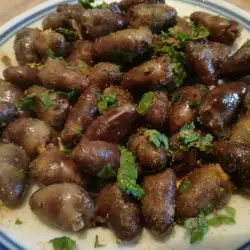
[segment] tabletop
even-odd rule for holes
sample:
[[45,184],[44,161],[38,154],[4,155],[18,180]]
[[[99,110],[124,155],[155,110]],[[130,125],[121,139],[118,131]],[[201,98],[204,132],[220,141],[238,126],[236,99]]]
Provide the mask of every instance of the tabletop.
[[[51,0],[0,0],[0,25],[4,24],[6,22],[17,15],[39,4]],[[250,11],[250,0],[226,0],[245,9]]]

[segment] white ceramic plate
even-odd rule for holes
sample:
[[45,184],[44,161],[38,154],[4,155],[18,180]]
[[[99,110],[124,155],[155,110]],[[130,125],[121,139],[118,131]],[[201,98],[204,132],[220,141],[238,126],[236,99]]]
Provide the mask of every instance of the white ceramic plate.
[[[222,226],[217,229],[211,228],[201,242],[191,246],[189,243],[189,236],[183,228],[176,226],[171,235],[163,239],[157,239],[145,230],[139,240],[136,242],[125,245],[118,245],[114,236],[108,229],[100,228],[91,229],[85,232],[71,234],[59,231],[40,222],[30,210],[26,201],[24,206],[18,209],[7,212],[0,211],[0,250],[51,250],[52,248],[48,241],[54,238],[67,235],[76,240],[79,250],[94,250],[95,235],[98,235],[101,243],[107,245],[101,250],[115,250],[119,249],[138,250],[222,250],[243,250],[250,249],[250,201],[240,196],[234,195],[229,204],[237,210],[236,220],[236,224],[231,226],[229,225]],[[216,13],[223,16],[237,20],[244,28],[242,35],[237,44],[239,46],[248,38],[250,38],[250,14],[228,3],[218,0],[168,0],[167,2],[178,10],[179,15],[186,16],[197,10],[203,10]],[[62,0],[51,0],[15,18],[0,29],[0,57],[7,55],[15,62],[12,46],[14,34],[20,29],[27,26],[36,27],[40,27],[42,18],[55,10],[56,6]],[[15,222],[18,217],[24,223],[16,226]],[[0,76],[3,69],[4,65],[0,63]],[[75,0],[68,0],[63,2],[73,3]]]

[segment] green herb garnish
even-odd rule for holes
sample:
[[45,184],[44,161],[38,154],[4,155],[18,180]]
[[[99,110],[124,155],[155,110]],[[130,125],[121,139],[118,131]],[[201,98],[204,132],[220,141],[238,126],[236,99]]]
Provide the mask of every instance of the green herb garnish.
[[186,70],[185,69],[183,65],[184,64],[178,63],[172,63],[174,64],[170,64],[172,65],[173,75],[173,81],[175,85],[176,88],[178,88],[182,85],[184,81],[187,76]]
[[110,178],[116,175],[116,174],[113,169],[111,165],[111,163],[110,165],[109,163],[105,165],[97,175],[98,177],[103,178]]
[[234,224],[236,223],[235,218],[236,210],[234,208],[227,206],[226,205],[225,210],[227,213],[227,215],[216,213],[212,218],[207,220],[208,225],[214,227],[219,227],[220,225],[227,224]]
[[197,108],[195,109],[199,108],[201,103],[199,102],[201,101],[194,100],[192,101],[188,101],[188,105],[192,108]]
[[200,150],[201,151],[206,151],[210,149],[211,147],[211,142],[213,141],[213,137],[211,134],[207,134],[204,136],[203,136],[197,132],[193,131],[195,130],[195,126],[194,123],[190,123],[192,124],[187,124],[181,129],[180,134],[180,138],[181,148],[179,148],[183,151],[187,151],[189,148],[194,147]]
[[20,225],[24,223],[18,218],[17,218],[15,222],[16,225]]
[[125,52],[119,49],[113,49],[109,52],[108,56],[109,60],[111,60],[120,64],[131,64],[133,63],[134,55],[130,52]]
[[106,111],[110,108],[112,108],[116,107],[116,93],[109,94],[105,95],[107,94],[102,94],[98,93],[98,109],[100,113],[102,113]]
[[69,237],[65,236],[64,236],[60,238],[56,238],[49,241],[51,244],[52,242],[53,248],[55,250],[74,250],[76,247],[76,242]]
[[179,187],[179,191],[180,193],[184,193],[185,192],[189,190],[187,189],[189,189],[191,185],[191,181],[187,178],[185,178],[182,182],[180,186]]
[[191,236],[190,240],[190,244],[192,244],[198,241],[201,241],[208,230],[208,226],[206,221],[205,214],[202,212],[200,212],[198,216],[194,218],[190,218],[185,220],[184,223],[185,228],[190,232]]
[[59,60],[64,61],[64,58],[62,57],[56,57],[54,52],[50,49],[48,49],[47,54],[49,58],[50,56],[50,58]]
[[178,93],[175,93],[172,98],[172,103],[177,103],[181,101],[183,97],[183,96]]
[[77,100],[77,99],[79,95],[77,91],[75,90],[70,91],[72,92],[68,92],[56,91],[56,94],[60,97],[66,98],[70,101],[72,101]]
[[142,115],[144,115],[151,106],[152,105],[153,97],[153,92],[148,92],[144,94],[140,100],[137,108],[137,112]]
[[79,39],[79,37],[76,33],[76,32],[73,31],[65,28],[60,27],[56,29],[56,33],[57,32],[61,34],[64,35],[64,36],[68,41],[73,42]]
[[249,39],[243,44],[242,48],[246,48],[250,47],[250,39]]
[[117,183],[120,188],[125,192],[141,199],[143,198],[144,194],[144,192],[142,188],[137,184],[136,185],[137,177],[138,177],[136,164],[135,157],[132,152],[123,147],[120,147],[120,153],[121,151],[120,160],[120,167],[118,171],[117,179]]
[[108,3],[104,1],[103,3],[102,1],[102,3],[95,6],[95,8],[102,9],[109,8],[109,4]]
[[54,105],[54,101],[50,99],[50,92],[52,91],[46,90],[48,91],[44,91],[40,96],[41,101],[43,105],[46,110]]
[[96,1],[92,0],[78,0],[78,4],[85,8],[86,9],[92,9],[93,8],[92,4]]
[[99,239],[97,234],[95,237],[94,249],[95,248],[99,248],[105,246],[105,245],[99,243]]
[[162,146],[167,150],[169,150],[168,137],[163,134],[162,134],[156,130],[147,130],[143,133],[149,138],[149,140],[154,146],[158,148]]
[[75,128],[75,134],[77,137],[81,137],[83,134],[83,129],[79,127]]
[[28,111],[36,112],[36,104],[35,100],[34,95],[27,95],[27,96],[20,99],[15,105],[17,108]]

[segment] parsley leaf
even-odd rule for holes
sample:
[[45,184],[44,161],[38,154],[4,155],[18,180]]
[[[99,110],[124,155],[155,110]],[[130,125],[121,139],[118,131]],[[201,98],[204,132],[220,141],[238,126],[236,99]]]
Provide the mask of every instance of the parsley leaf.
[[17,218],[15,222],[16,225],[20,225],[24,223],[19,219]]
[[243,44],[242,48],[246,48],[250,47],[250,39],[249,39]]
[[83,134],[83,129],[79,127],[75,128],[75,134],[77,137],[81,137]]
[[73,42],[79,39],[79,37],[76,33],[76,32],[73,31],[65,28],[60,27],[56,29],[56,33],[57,32],[61,34],[65,36],[63,37],[67,38],[65,39],[71,42]]
[[192,101],[188,101],[188,105],[192,108],[199,108],[200,106],[200,101],[194,100]]
[[108,57],[110,61],[111,60],[120,64],[132,64],[133,62],[134,57],[135,57],[133,53],[129,52],[126,52],[119,49],[113,49],[108,53]]
[[179,191],[180,193],[184,193],[185,192],[189,190],[187,189],[189,189],[191,185],[191,181],[187,178],[185,178],[181,183],[179,187]]
[[97,175],[98,177],[103,178],[110,178],[116,175],[116,174],[113,169],[111,165],[111,163],[110,165],[109,163],[105,165],[100,171]]
[[107,95],[98,93],[98,109],[100,113],[102,113],[106,111],[110,108],[112,108],[116,107],[116,93],[109,94]]
[[227,206],[224,208],[228,215],[227,215],[216,213],[215,216],[210,219],[207,220],[208,225],[214,227],[219,227],[220,225],[227,224],[234,224],[236,223],[235,218],[236,210],[234,208]]
[[15,105],[17,108],[28,111],[36,112],[36,106],[35,99],[33,95],[27,95],[27,96],[20,99]]
[[204,136],[194,131],[195,127],[194,123],[190,123],[192,124],[186,124],[180,131],[180,136],[181,148],[179,148],[183,151],[187,151],[189,148],[194,147],[200,150],[201,151],[206,151],[210,149],[211,147],[211,143],[213,139],[213,137],[211,134],[207,134]]
[[49,241],[51,244],[52,242],[53,248],[55,250],[74,250],[76,247],[76,242],[69,237],[65,236],[64,236],[60,238],[56,238]]
[[46,91],[44,91],[40,96],[41,101],[43,105],[46,110],[54,105],[54,101],[50,99],[50,91],[48,90]]
[[173,76],[173,81],[175,85],[176,88],[178,88],[182,85],[184,81],[187,76],[187,74],[183,65],[184,64],[178,63],[174,63],[172,64]]
[[136,185],[137,177],[138,177],[136,163],[135,158],[132,152],[121,146],[120,151],[121,152],[120,159],[120,167],[118,171],[117,179],[117,183],[120,188],[125,192],[141,199],[144,195],[144,192],[142,188],[137,184]]
[[104,1],[103,3],[102,1],[102,3],[95,6],[95,8],[101,9],[108,8],[109,8],[109,4],[108,3]]
[[50,58],[59,60],[64,61],[64,58],[62,57],[56,57],[54,52],[50,49],[48,49],[47,54],[49,58],[50,56]]
[[163,134],[162,134],[156,130],[147,130],[143,133],[147,136],[148,136],[149,140],[154,146],[158,148],[162,146],[167,150],[169,150],[169,145],[167,136],[166,136]]
[[202,212],[200,212],[198,216],[194,218],[190,218],[185,220],[184,223],[185,228],[190,232],[191,236],[190,240],[190,244],[192,244],[198,241],[201,241],[208,230],[208,226],[206,221],[205,214]]
[[192,35],[191,39],[196,39],[198,40],[207,38],[210,34],[208,30],[202,25],[201,24],[197,24],[197,25],[191,22],[192,31]]
[[98,235],[95,236],[95,241],[94,248],[99,248],[105,246],[105,245],[99,243]]
[[74,89],[70,92],[68,92],[56,91],[56,94],[60,97],[66,98],[70,101],[72,101],[77,100],[77,99],[79,95],[75,89]]
[[137,111],[139,114],[144,115],[150,107],[152,105],[153,97],[153,92],[148,92],[144,94],[140,100],[138,104]]
[[78,4],[85,8],[86,9],[92,9],[93,8],[92,3],[96,2],[93,0],[78,0]]
[[172,98],[172,103],[177,103],[181,101],[183,97],[181,94],[177,93],[175,93]]

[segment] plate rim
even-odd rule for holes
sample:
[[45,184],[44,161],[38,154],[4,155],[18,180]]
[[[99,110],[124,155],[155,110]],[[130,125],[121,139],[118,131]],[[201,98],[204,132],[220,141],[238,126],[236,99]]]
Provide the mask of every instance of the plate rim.
[[[8,41],[18,30],[31,24],[45,16],[53,11],[59,3],[74,3],[78,0],[50,0],[36,6],[22,13],[10,20],[6,23],[0,27],[0,47]],[[214,12],[221,14],[226,17],[234,17],[246,30],[250,31],[250,17],[249,12],[237,6],[223,0],[216,0],[216,4],[214,0],[176,0],[176,1],[190,4],[205,8]],[[3,250],[26,250],[12,239],[4,233],[4,231],[0,229],[0,249]],[[250,240],[243,245],[236,250],[250,250]]]

